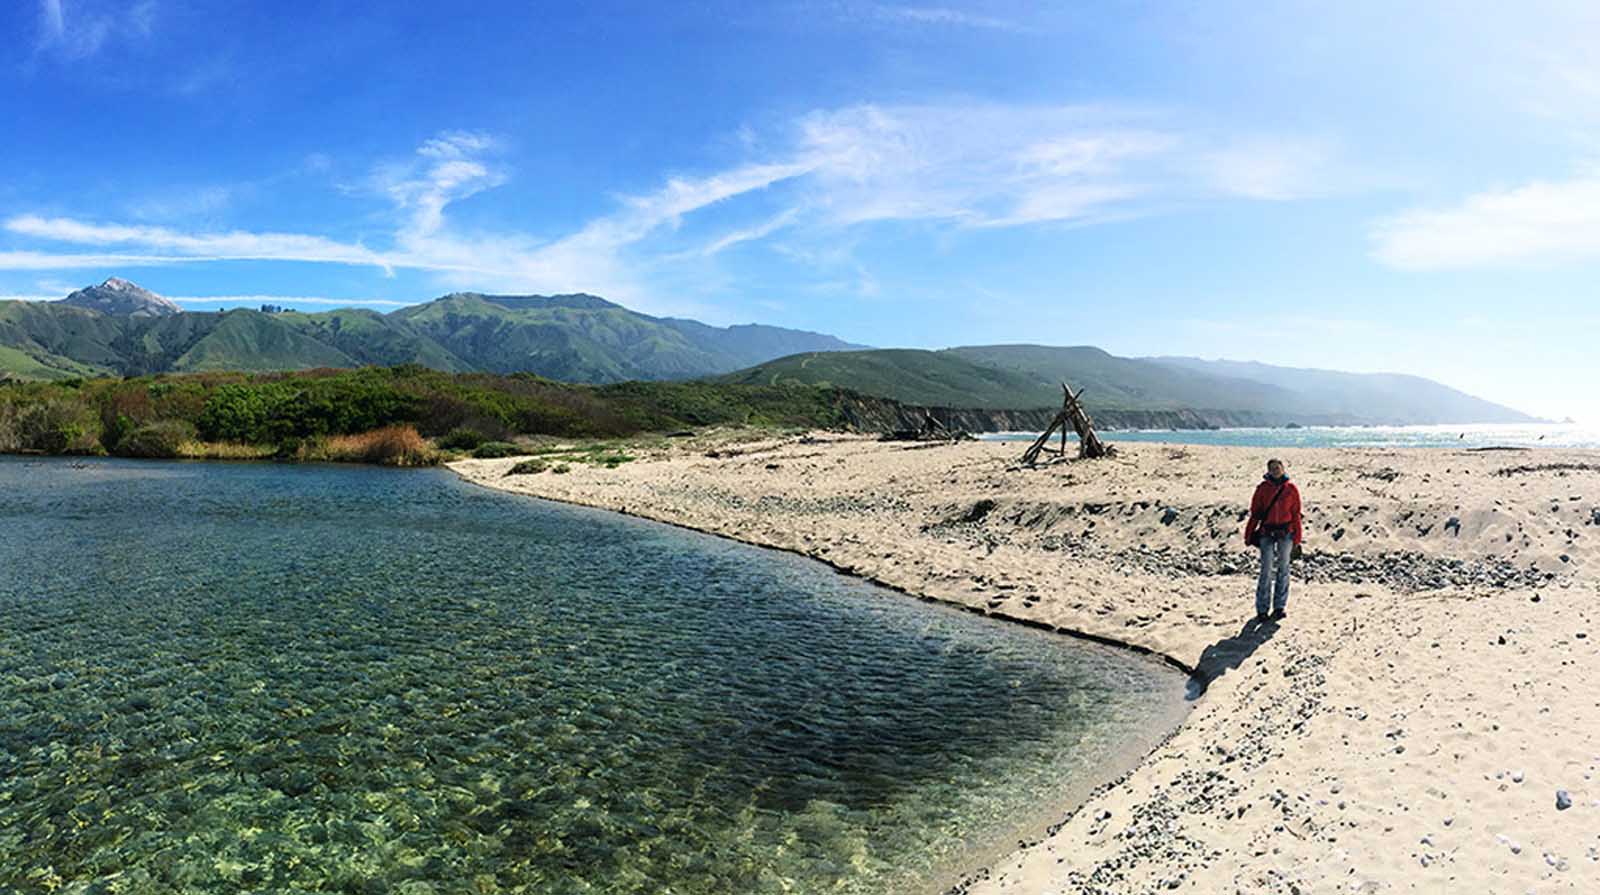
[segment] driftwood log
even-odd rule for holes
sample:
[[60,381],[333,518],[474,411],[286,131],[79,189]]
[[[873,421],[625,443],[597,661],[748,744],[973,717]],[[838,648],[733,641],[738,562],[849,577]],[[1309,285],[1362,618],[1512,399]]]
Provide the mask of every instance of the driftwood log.
[[1030,466],[1034,465],[1043,451],[1050,450],[1047,446],[1051,436],[1059,427],[1061,443],[1058,453],[1065,457],[1068,425],[1075,431],[1079,439],[1078,455],[1081,460],[1103,457],[1114,453],[1114,449],[1101,441],[1093,429],[1092,421],[1080,400],[1083,393],[1081,388],[1075,395],[1066,383],[1062,383],[1063,395],[1063,406],[1061,411],[1055,416],[1047,429],[1031,445],[1022,457],[1022,464]]
[[886,432],[879,438],[883,441],[956,441],[965,440],[971,437],[967,432],[951,428],[925,411],[923,425],[918,429],[903,429]]

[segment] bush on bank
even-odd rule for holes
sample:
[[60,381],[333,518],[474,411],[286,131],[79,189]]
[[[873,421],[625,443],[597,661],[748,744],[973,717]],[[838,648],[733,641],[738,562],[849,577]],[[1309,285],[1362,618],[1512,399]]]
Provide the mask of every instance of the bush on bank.
[[[115,454],[126,456],[195,456],[308,458],[374,456],[377,462],[416,462],[421,455],[409,438],[390,431],[381,438],[373,433],[407,427],[421,439],[435,439],[439,447],[487,456],[509,456],[518,450],[511,438],[536,435],[581,439],[601,439],[716,425],[835,427],[843,426],[838,389],[800,385],[756,386],[706,382],[636,382],[599,386],[555,382],[529,374],[449,374],[413,365],[271,373],[202,373],[37,382],[0,380],[0,452]],[[361,435],[360,443],[336,440]]]
[[175,458],[183,456],[184,445],[195,440],[196,430],[192,424],[183,420],[162,420],[135,428],[118,438],[111,452],[119,456],[139,458]]

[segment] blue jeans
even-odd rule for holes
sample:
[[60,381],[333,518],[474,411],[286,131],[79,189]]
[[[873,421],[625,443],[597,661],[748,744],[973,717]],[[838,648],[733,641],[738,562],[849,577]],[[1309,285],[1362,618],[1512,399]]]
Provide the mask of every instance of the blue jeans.
[[1289,587],[1291,556],[1293,545],[1293,536],[1291,531],[1276,535],[1263,532],[1260,536],[1259,545],[1261,565],[1256,594],[1256,611],[1258,615],[1265,615],[1272,611],[1286,610]]

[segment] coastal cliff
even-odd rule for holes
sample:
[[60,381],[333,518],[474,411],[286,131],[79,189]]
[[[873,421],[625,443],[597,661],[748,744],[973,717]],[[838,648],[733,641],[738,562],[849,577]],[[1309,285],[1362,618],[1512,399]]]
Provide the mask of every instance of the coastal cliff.
[[[1059,407],[1018,410],[938,407],[904,404],[888,399],[848,393],[839,399],[840,415],[850,427],[862,432],[872,433],[919,429],[929,416],[948,429],[978,433],[1013,431],[1042,431],[1059,411]],[[1162,429],[1204,430],[1209,429],[1283,425],[1285,421],[1260,413],[1244,411],[1183,409],[1177,410],[1127,410],[1105,409],[1090,411],[1096,426],[1105,430]]]

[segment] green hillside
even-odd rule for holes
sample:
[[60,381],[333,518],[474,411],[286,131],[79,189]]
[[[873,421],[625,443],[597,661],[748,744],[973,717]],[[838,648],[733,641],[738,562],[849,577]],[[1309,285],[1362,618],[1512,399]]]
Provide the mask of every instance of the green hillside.
[[242,309],[220,312],[213,329],[172,362],[171,368],[180,371],[265,371],[357,366],[356,362],[343,352],[308,337],[274,316],[256,311]]
[[400,318],[365,309],[339,309],[332,311],[311,314],[291,311],[275,314],[275,318],[315,341],[338,350],[358,364],[388,366],[413,363],[448,372],[465,372],[474,368],[434,340],[419,332]]
[[505,298],[466,293],[447,296],[430,303],[396,311],[394,316],[456,356],[469,359],[475,368],[495,372],[535,371],[549,377],[568,381],[609,382],[636,379],[686,378],[725,368],[715,357],[698,350],[675,331],[651,318],[608,303],[599,305],[586,301],[576,306],[560,303],[505,303]]
[[931,351],[902,349],[796,354],[725,375],[719,381],[739,383],[827,385],[916,405],[997,410],[1033,409],[1060,406],[1062,381],[1084,391],[1084,403],[1093,411],[1208,411],[1220,419],[1251,420],[1251,424],[1415,424],[1439,422],[1508,422],[1529,420],[1525,415],[1418,377],[1331,374],[1266,366],[1117,357],[1097,348],[998,344]]
[[884,349],[846,352],[817,352],[793,355],[718,378],[722,382],[769,385],[798,384],[840,387],[916,405],[997,409],[1031,409],[1061,404],[1060,386],[1041,382],[1036,377],[974,364],[950,352],[908,349]]
[[104,374],[105,370],[99,370],[42,352],[36,355],[14,347],[0,345],[0,381],[10,378],[26,380],[56,380]]
[[1147,360],[1192,374],[1215,375],[1288,389],[1304,404],[1320,408],[1326,413],[1400,424],[1434,424],[1470,422],[1517,423],[1534,421],[1530,416],[1417,376],[1385,373],[1367,374],[1275,366],[1252,362],[1210,361],[1191,358],[1161,357]]
[[940,350],[886,349],[850,352],[810,353],[785,357],[722,377],[722,381],[752,383],[798,383],[836,386],[912,404],[985,409],[1035,409],[1060,405],[1062,381],[1085,391],[1084,400],[1091,408],[1126,410],[1230,409],[1275,410],[1293,405],[1290,392],[1256,383],[1188,373],[1160,365],[1116,357],[1096,348],[1059,348],[1021,345],[968,347]]
[[1033,410],[1059,406],[1061,381],[1082,390],[1090,410],[1139,414],[1201,412],[1206,424],[1357,424],[1527,421],[1525,415],[1416,376],[1348,374],[1186,358],[1124,358],[1093,347],[1022,345],[967,346],[936,351],[901,349],[863,350],[826,335],[759,325],[714,327],[696,321],[646,316],[593,295],[497,295],[461,292],[386,314],[351,308],[318,313],[242,310],[193,314],[132,283],[114,278],[77,292],[66,302],[0,302],[0,378],[49,380],[102,375],[134,376],[173,371],[267,371],[414,364],[446,372],[529,373],[566,382],[611,383],[705,378],[741,385],[838,387],[909,404],[988,410]]
[[590,295],[512,296],[459,293],[387,314],[358,309],[341,309],[322,313],[237,311],[192,313],[127,281],[113,278],[100,285],[79,290],[61,302],[0,302],[0,359],[0,377],[43,379],[109,373],[132,375],[179,370],[287,370],[331,366],[418,364],[444,371],[530,372],[561,380],[602,383],[635,380],[687,379],[722,373],[798,351],[856,348],[827,335],[767,326],[712,327],[696,321],[654,318]]
[[1110,409],[1157,410],[1192,408],[1286,412],[1295,408],[1295,397],[1289,390],[1260,383],[1189,371],[1183,371],[1135,359],[1118,357],[1100,349],[1086,346],[1060,347],[1029,345],[996,345],[951,348],[943,352],[978,366],[1007,371],[1054,392],[1053,403],[1059,403],[1061,381],[1085,391],[1084,400],[1090,406]]
[[223,315],[179,313],[155,318],[125,318],[124,331],[114,346],[122,361],[117,371],[125,375],[140,375],[173,369],[182,357],[193,350],[214,333],[223,322]]
[[46,370],[107,372],[120,368],[124,358],[115,345],[126,329],[122,320],[79,308],[32,302],[0,301],[0,346],[13,350],[0,358],[0,372],[23,376],[26,370]]

